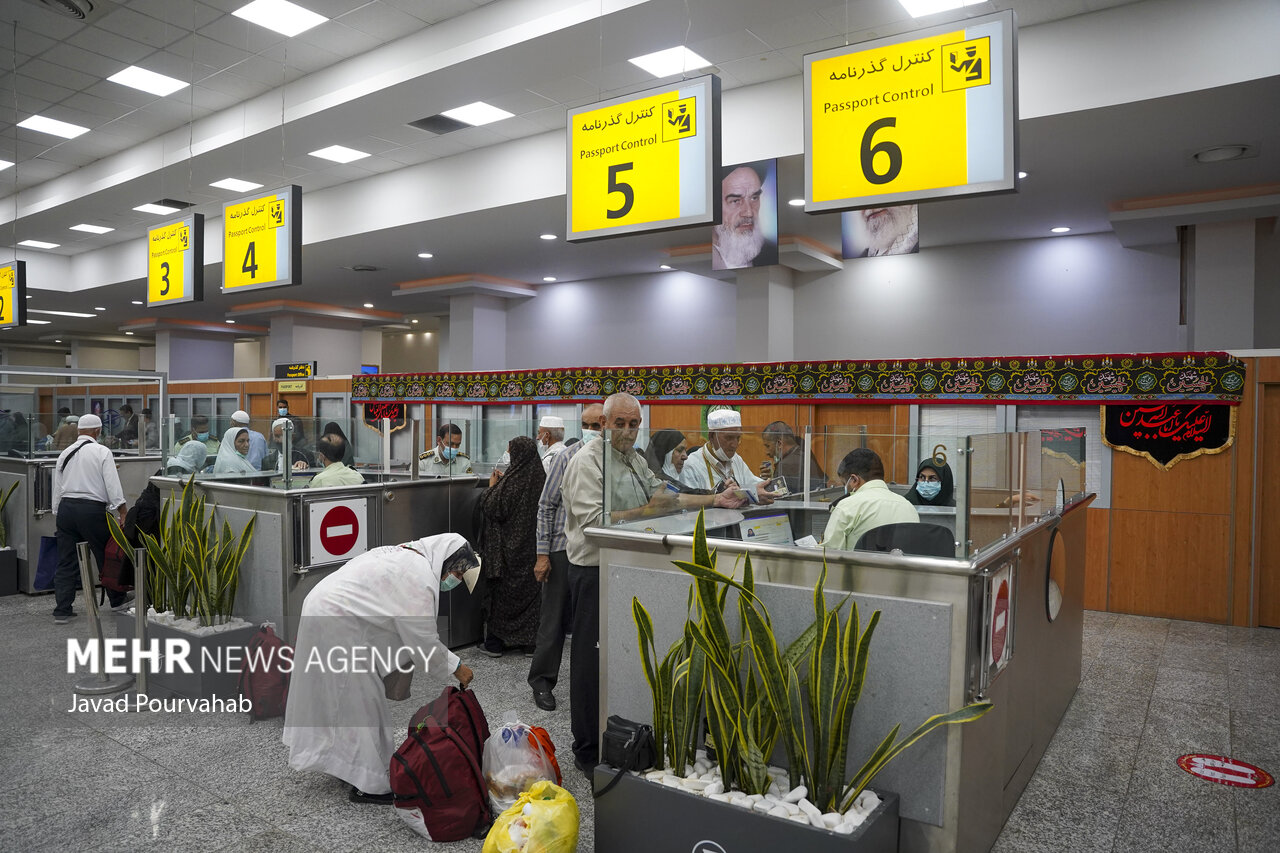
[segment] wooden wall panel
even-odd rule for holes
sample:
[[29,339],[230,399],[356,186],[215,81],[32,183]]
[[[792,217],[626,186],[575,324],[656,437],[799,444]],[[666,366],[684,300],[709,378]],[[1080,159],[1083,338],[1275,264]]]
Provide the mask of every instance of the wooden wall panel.
[[1257,494],[1257,517],[1253,526],[1257,533],[1254,539],[1253,558],[1257,580],[1257,625],[1280,628],[1280,481],[1277,474],[1280,470],[1280,383],[1257,386],[1260,390],[1261,427],[1259,438],[1259,471],[1263,472]]
[[700,424],[700,420],[702,407],[698,405],[673,404],[649,406],[649,419],[648,428],[652,431],[663,429],[679,429],[686,432],[686,438],[691,444],[696,442],[700,443],[702,437],[689,435],[688,431]]
[[842,404],[823,404],[815,407],[815,433],[826,431],[833,436],[814,449],[830,479],[834,480],[839,462],[849,451],[861,445],[857,433],[860,426],[868,428],[866,446],[881,455],[886,471],[886,480],[898,483],[910,482],[915,472],[909,469],[907,434],[909,430],[909,406],[872,404],[864,405]]
[[1108,611],[1108,581],[1110,562],[1110,510],[1106,508],[1097,508],[1090,506],[1087,510],[1087,530],[1086,545],[1084,607],[1091,610]]
[[1107,602],[1112,611],[1142,615],[1219,623],[1228,623],[1230,614],[1229,589],[1231,521],[1228,515],[1117,509],[1111,509],[1110,555],[1112,559]]
[[1230,452],[1233,463],[1233,527],[1231,589],[1231,625],[1257,626],[1260,596],[1259,577],[1254,573],[1255,559],[1253,545],[1255,541],[1254,517],[1255,462],[1261,449],[1257,443],[1265,433],[1265,426],[1259,432],[1257,418],[1264,386],[1252,380],[1256,377],[1260,361],[1274,361],[1280,364],[1280,359],[1246,358],[1247,390],[1237,411],[1235,444]]
[[1228,515],[1232,512],[1233,496],[1231,486],[1234,447],[1218,454],[1201,456],[1179,462],[1167,471],[1159,470],[1146,459],[1123,452],[1113,452],[1111,506],[1116,509],[1153,510],[1175,513],[1202,513]]

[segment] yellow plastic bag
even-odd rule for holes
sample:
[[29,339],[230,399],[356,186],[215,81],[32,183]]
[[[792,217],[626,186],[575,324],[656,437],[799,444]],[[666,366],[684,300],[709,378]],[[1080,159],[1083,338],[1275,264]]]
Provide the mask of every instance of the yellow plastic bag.
[[514,805],[501,814],[493,824],[483,846],[482,853],[576,853],[579,825],[579,811],[573,796],[563,788],[545,780],[534,783],[529,790],[521,794]]

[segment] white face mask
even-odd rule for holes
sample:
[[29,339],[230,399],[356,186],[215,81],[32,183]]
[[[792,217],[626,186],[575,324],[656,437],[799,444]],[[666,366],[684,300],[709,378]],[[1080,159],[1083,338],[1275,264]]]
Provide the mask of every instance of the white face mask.
[[728,463],[732,460],[733,454],[727,454],[718,447],[712,447],[709,442],[708,446],[713,457],[723,463]]
[[581,441],[585,444],[593,440],[601,438],[602,434],[599,430],[587,430],[583,429]]

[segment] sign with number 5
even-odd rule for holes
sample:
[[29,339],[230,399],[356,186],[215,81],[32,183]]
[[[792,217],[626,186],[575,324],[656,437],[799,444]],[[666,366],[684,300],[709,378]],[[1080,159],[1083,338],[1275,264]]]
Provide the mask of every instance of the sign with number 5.
[[26,261],[14,260],[0,264],[0,328],[18,327],[26,325]]
[[147,306],[203,301],[204,236],[204,216],[196,213],[179,220],[149,229],[147,237],[148,269]]
[[1016,187],[1016,150],[1015,19],[1012,10],[910,33],[816,53],[805,56],[806,213],[909,203],[939,198],[1013,191]]
[[301,188],[295,185],[223,205],[223,293],[297,284],[301,284]]
[[706,75],[576,109],[568,112],[568,185],[567,240],[576,241],[713,223],[719,220],[720,194],[712,188],[719,166],[719,79]]

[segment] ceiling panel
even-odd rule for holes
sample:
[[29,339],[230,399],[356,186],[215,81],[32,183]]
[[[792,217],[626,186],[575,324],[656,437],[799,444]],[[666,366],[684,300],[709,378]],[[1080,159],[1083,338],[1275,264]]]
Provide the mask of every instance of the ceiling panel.
[[101,79],[101,75],[93,75],[51,63],[42,58],[33,58],[21,66],[19,70],[19,86],[24,77],[58,85],[71,90],[80,90],[97,82]]
[[791,76],[801,73],[800,66],[788,59],[780,52],[770,52],[739,60],[720,64],[723,71],[737,79],[741,85],[751,85]]
[[294,37],[291,43],[302,43],[312,45],[340,56],[348,57],[360,54],[379,46],[384,41],[366,33],[344,25],[341,21],[331,21]]
[[226,44],[201,34],[191,34],[179,40],[168,49],[171,53],[191,60],[205,66],[219,70],[227,68],[253,55],[248,51]]
[[[187,0],[176,2],[172,0],[127,0],[126,4],[129,8],[158,20],[191,31],[204,27],[221,17],[225,13],[204,3]],[[241,0],[241,6],[248,0]]]
[[67,39],[67,43],[85,50],[99,54],[119,62],[123,66],[135,64],[155,52],[155,48],[130,38],[98,28],[86,27]]
[[384,41],[393,41],[421,29],[426,25],[423,20],[394,7],[381,3],[370,3],[337,19],[344,25]]
[[5,58],[5,66],[12,68],[12,60],[8,57],[4,57],[4,52],[12,48],[21,56],[34,56],[42,53],[59,43],[55,40],[18,25],[15,42],[13,28],[7,27],[0,29],[0,56]]
[[128,8],[119,8],[110,12],[95,22],[94,27],[139,41],[155,48],[164,48],[186,35],[187,30],[183,27],[161,21]]
[[8,17],[16,23],[21,43],[23,31],[30,31],[42,36],[58,41],[70,36],[85,25],[81,23],[55,13],[36,3],[15,3],[11,1],[7,6],[13,10]]
[[90,51],[85,50],[64,42],[55,45],[41,55],[39,58],[58,67],[90,75],[96,79],[101,79],[116,73],[126,66],[125,64]]
[[16,89],[18,113],[31,109],[24,106],[23,98],[31,98],[50,103],[57,103],[74,93],[74,90],[20,74],[17,76]]
[[[201,35],[255,54],[283,41],[285,37],[280,34],[231,15],[225,15],[201,30]],[[239,3],[235,8],[245,4]]]
[[714,64],[722,66],[727,62],[759,54],[768,50],[769,46],[753,34],[745,30],[738,30],[689,44],[689,48]]

